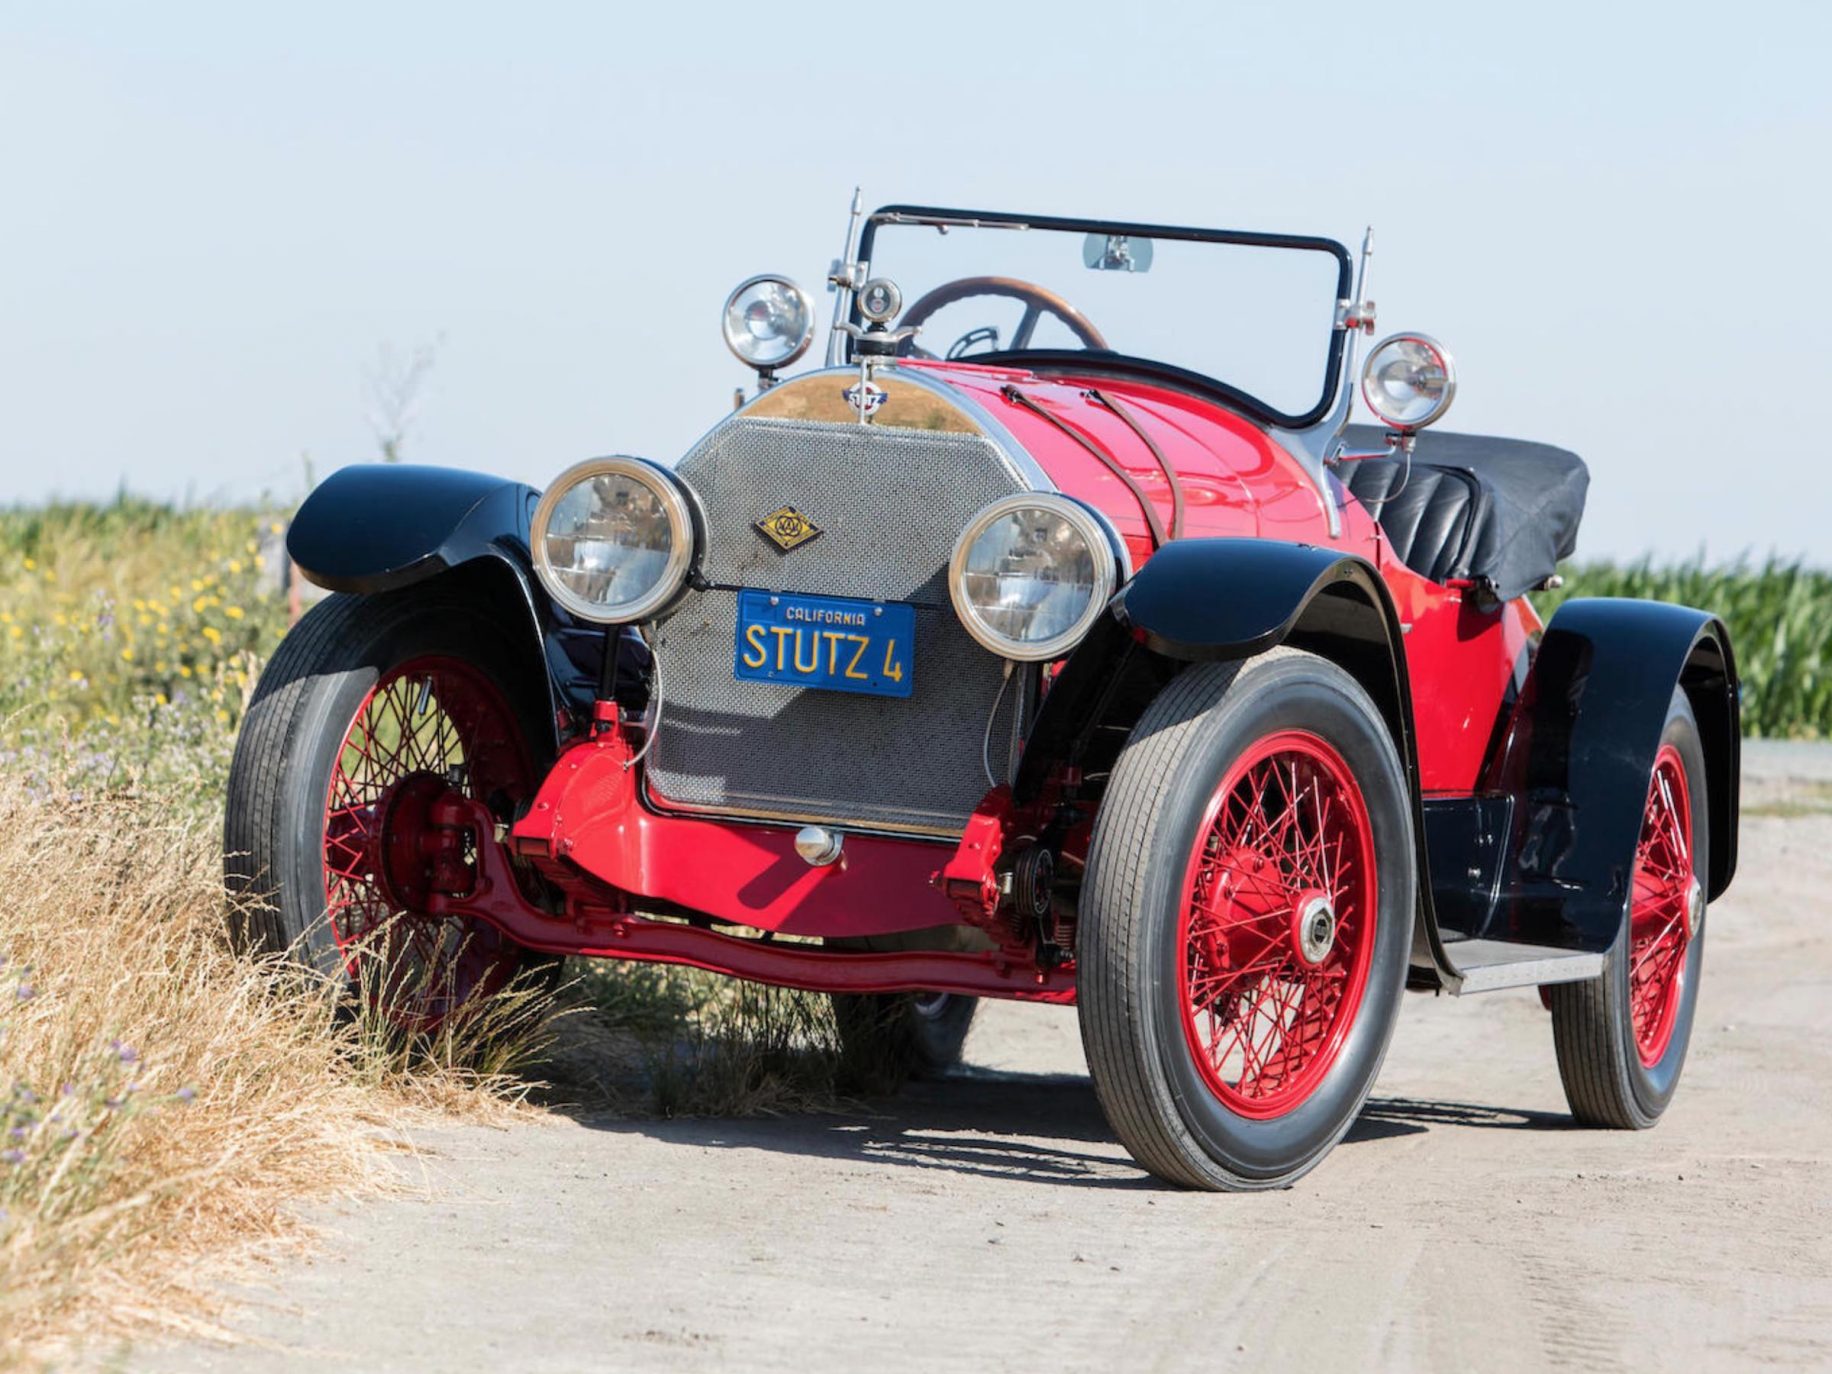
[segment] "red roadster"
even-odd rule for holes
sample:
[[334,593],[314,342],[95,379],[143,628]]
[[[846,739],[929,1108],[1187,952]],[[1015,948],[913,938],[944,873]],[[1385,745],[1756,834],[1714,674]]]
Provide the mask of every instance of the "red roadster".
[[[843,1033],[918,1070],[952,1061],[980,996],[1077,1004],[1089,1067],[1110,1125],[1146,1170],[1192,1188],[1284,1185],[1314,1166],[1351,1125],[1379,1071],[1404,990],[1543,989],[1572,1113],[1593,1126],[1648,1127],[1672,1098],[1695,1013],[1707,909],[1736,866],[1739,690],[1728,634],[1712,614],[1657,603],[1574,599],[1543,625],[1528,599],[1574,548],[1588,474],[1574,454],[1537,444],[1428,431],[1455,396],[1452,356],[1428,335],[1399,332],[1355,355],[1376,322],[1362,254],[1322,238],[899,206],[857,215],[842,254],[828,277],[836,305],[824,364],[783,379],[816,335],[814,301],[785,277],[753,277],[726,302],[723,334],[759,386],[674,463],[608,456],[569,468],[544,491],[470,473],[409,466],[348,467],[310,495],[289,534],[291,557],[333,595],[301,620],[267,668],[240,738],[227,800],[227,874],[252,905],[238,928],[247,941],[348,970],[408,1024],[430,1025],[559,954],[671,962],[834,995]],[[1374,426],[1349,425],[1357,378]]]

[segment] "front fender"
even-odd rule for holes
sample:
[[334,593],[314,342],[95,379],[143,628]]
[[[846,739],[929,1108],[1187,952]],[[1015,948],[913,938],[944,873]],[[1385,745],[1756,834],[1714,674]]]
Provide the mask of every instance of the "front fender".
[[1388,715],[1402,758],[1416,781],[1416,755],[1409,685],[1397,613],[1378,571],[1363,558],[1320,547],[1251,538],[1198,538],[1165,544],[1112,600],[1109,610],[1067,660],[1044,700],[1027,741],[1013,790],[1020,803],[1034,798],[1049,767],[1060,761],[1076,763],[1097,730],[1114,724],[1115,713],[1137,715],[1122,698],[1140,657],[1167,663],[1250,657],[1289,641],[1313,642],[1356,674]]
[[528,544],[532,515],[540,493],[520,483],[473,472],[420,466],[366,465],[341,469],[313,490],[293,520],[287,536],[287,553],[309,580],[332,591],[368,595],[389,592],[463,569],[474,581],[479,614],[509,617],[525,625],[531,650],[543,660],[551,705],[584,718],[590,713],[601,666],[593,666],[603,649],[587,649],[582,662],[568,648],[582,639],[601,642],[604,633],[595,626],[582,629],[554,607],[534,572]]
[[410,585],[480,557],[494,556],[508,560],[524,575],[531,570],[527,541],[537,492],[522,484],[475,472],[420,466],[367,464],[339,469],[312,491],[295,517],[287,535],[287,554],[310,581],[331,591],[372,594]]
[[1354,583],[1372,605],[1387,609],[1397,648],[1397,623],[1378,572],[1365,559],[1320,547],[1245,537],[1179,540],[1163,547],[1115,597],[1110,608],[1116,620],[1152,650],[1179,661],[1251,657],[1286,641],[1299,618],[1323,589],[1339,582]]
[[1500,790],[1514,796],[1515,816],[1498,909],[1505,938],[1596,951],[1607,950],[1622,929],[1645,802],[1669,702],[1676,687],[1685,690],[1698,722],[1706,761],[1711,844],[1707,896],[1716,899],[1734,876],[1739,809],[1740,706],[1738,681],[1728,630],[1716,615],[1675,605],[1614,598],[1568,600],[1556,610],[1532,664],[1498,775]]

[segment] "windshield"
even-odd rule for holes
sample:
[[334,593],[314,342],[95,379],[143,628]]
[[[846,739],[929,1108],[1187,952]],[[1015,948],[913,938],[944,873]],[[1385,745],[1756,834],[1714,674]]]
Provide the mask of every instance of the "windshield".
[[1333,402],[1343,334],[1334,328],[1336,304],[1351,295],[1350,258],[1343,246],[1327,239],[897,206],[875,211],[865,226],[859,249],[872,277],[889,277],[902,292],[902,309],[892,326],[920,328],[907,350],[919,357],[1066,366],[1136,360],[1195,374],[1270,422],[1298,428],[1317,422]]

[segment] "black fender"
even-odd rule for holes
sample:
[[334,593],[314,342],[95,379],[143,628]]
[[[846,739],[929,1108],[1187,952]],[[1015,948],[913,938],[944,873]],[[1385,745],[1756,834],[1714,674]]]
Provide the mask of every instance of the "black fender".
[[1066,661],[1041,704],[1014,779],[1014,800],[1021,804],[1036,799],[1054,767],[1099,769],[1109,763],[1145,704],[1182,663],[1247,658],[1285,644],[1319,653],[1346,668],[1367,690],[1389,724],[1412,797],[1420,911],[1414,934],[1412,963],[1452,977],[1433,906],[1409,675],[1397,609],[1377,569],[1366,558],[1323,547],[1254,538],[1198,538],[1169,542],[1114,596],[1105,615]]
[[1172,664],[1253,656],[1284,643],[1328,642],[1386,712],[1416,791],[1417,767],[1409,684],[1397,612],[1378,570],[1362,557],[1314,546],[1250,538],[1197,538],[1167,543],[1112,599],[1104,615],[1059,670],[1029,732],[1014,785],[1014,798],[1021,803],[1035,798],[1049,770],[1060,761],[1074,765],[1091,742],[1089,732],[1109,723],[1126,685],[1151,660]]
[[1735,874],[1740,803],[1740,690],[1729,633],[1722,620],[1704,611],[1658,602],[1598,597],[1563,602],[1548,624],[1528,674],[1498,771],[1499,788],[1514,801],[1510,840],[1502,866],[1493,931],[1504,939],[1597,952],[1608,950],[1622,928],[1631,895],[1630,879],[1649,783],[1674,688],[1685,690],[1699,725],[1707,772],[1710,871],[1705,880],[1708,899],[1724,893]]
[[310,581],[331,591],[372,594],[410,585],[480,557],[504,558],[532,578],[527,539],[538,492],[518,482],[473,472],[424,466],[369,464],[340,469],[315,488],[298,511],[287,534],[288,555]]
[[531,521],[540,493],[522,483],[475,472],[417,465],[367,464],[339,469],[313,490],[294,517],[287,536],[287,554],[308,580],[331,591],[367,595],[394,591],[445,574],[476,578],[481,613],[515,617],[526,623],[531,650],[543,664],[551,702],[588,718],[597,675],[568,642],[592,638],[596,657],[602,658],[602,630],[578,627],[552,603],[534,573],[529,544]]

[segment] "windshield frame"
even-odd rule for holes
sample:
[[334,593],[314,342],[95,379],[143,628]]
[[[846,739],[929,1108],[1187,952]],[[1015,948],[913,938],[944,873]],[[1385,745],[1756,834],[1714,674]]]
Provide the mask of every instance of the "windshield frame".
[[[856,256],[869,272],[878,227],[913,225],[1112,234],[1136,237],[1325,253],[1337,260],[1337,319],[1353,293],[1353,259],[1345,245],[1328,237],[1136,223],[1132,222],[893,204],[874,210],[863,225]],[[1305,430],[1327,418],[1337,402],[1348,330],[1339,322],[1332,327],[1320,400],[1306,412],[1291,415],[1220,379],[1156,359],[1094,349],[1034,349],[994,351],[959,360],[965,363],[990,366],[1021,365],[1039,369],[1109,372],[1163,382],[1205,394],[1272,427]],[[864,324],[854,291],[846,318],[857,328]],[[848,362],[857,361],[851,339],[845,347]]]

